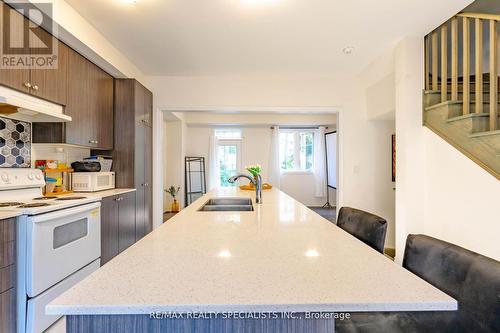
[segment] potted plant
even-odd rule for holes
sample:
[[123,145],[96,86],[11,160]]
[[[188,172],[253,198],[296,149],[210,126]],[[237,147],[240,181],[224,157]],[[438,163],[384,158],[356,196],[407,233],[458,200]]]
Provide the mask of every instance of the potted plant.
[[171,212],[179,212],[180,208],[179,209],[179,204],[176,199],[176,197],[180,190],[180,188],[179,186],[175,187],[176,186],[170,186],[169,188],[165,190],[168,193],[172,196],[173,200],[173,201],[171,205]]
[[262,171],[262,167],[258,164],[254,165],[250,165],[245,167],[246,170],[252,174],[254,178],[258,178],[257,177]]

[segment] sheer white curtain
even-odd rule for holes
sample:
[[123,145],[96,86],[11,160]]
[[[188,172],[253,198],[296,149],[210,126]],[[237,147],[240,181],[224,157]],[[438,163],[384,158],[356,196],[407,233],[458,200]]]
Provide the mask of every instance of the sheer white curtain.
[[212,130],[209,141],[209,145],[208,168],[208,190],[211,190],[220,186],[219,166],[218,155],[218,140],[215,134],[215,130]]
[[315,187],[315,197],[326,197],[327,193],[326,166],[326,158],[325,149],[326,151],[325,137],[326,127],[321,126],[315,131],[314,142],[314,165]]
[[279,126],[273,126],[271,134],[271,143],[269,161],[269,175],[268,180],[271,185],[276,188],[280,189],[281,168],[280,164],[279,139]]

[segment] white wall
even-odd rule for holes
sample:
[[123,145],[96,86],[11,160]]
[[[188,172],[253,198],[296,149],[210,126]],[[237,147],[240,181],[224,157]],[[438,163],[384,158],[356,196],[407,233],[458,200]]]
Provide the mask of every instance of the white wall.
[[[163,172],[163,190],[171,186],[181,186],[177,199],[182,207],[184,204],[184,161],[185,151],[184,140],[186,129],[182,119],[176,120],[163,121],[164,129],[163,162],[162,164]],[[163,211],[169,211],[173,199],[168,193],[164,193],[163,198]]]
[[498,206],[500,195],[500,182],[495,178],[428,129],[424,128],[424,140],[426,160],[426,194],[424,198],[424,225],[419,230],[424,230],[426,234],[458,244],[464,247],[491,257],[500,260],[500,243],[498,237],[500,233],[500,217]]
[[59,31],[55,31],[56,36],[79,52],[116,77],[124,77],[135,78],[145,84],[147,83],[143,74],[138,68],[109,41],[90,23],[86,20],[64,0],[53,0],[53,19],[59,26]]
[[396,78],[396,118],[397,150],[396,236],[398,261],[402,259],[406,236],[410,233],[423,233],[464,247],[500,261],[500,247],[497,236],[500,232],[500,219],[498,213],[498,198],[500,198],[500,182],[484,170],[422,125],[423,49],[422,36],[407,38],[400,42],[396,50],[395,58]]
[[69,165],[73,162],[81,160],[90,156],[90,149],[77,147],[66,145],[40,144],[32,144],[31,156],[32,158],[32,166],[36,165],[35,164],[35,160],[48,160],[46,159],[62,161]]

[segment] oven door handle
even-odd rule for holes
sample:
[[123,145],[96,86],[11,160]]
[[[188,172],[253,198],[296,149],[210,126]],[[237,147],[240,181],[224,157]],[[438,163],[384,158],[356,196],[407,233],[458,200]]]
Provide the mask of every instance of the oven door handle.
[[60,210],[53,212],[34,216],[30,217],[30,221],[34,223],[41,223],[71,215],[77,214],[83,212],[90,211],[98,208],[101,206],[101,202],[99,201],[88,204],[86,204],[79,206],[68,208],[64,208]]

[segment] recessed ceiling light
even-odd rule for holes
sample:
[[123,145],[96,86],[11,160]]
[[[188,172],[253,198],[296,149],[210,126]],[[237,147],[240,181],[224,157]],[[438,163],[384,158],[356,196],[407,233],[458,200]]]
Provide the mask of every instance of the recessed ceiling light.
[[218,257],[224,258],[228,258],[232,256],[231,255],[230,251],[226,250],[223,250],[218,253]]
[[344,54],[349,55],[350,55],[354,52],[355,48],[356,47],[350,46],[348,46],[346,47],[342,50]]
[[133,4],[137,3],[138,0],[121,0],[123,3],[128,4]]
[[260,5],[275,4],[281,1],[282,0],[240,0],[243,4],[250,5]]
[[318,257],[319,255],[318,251],[315,249],[309,249],[306,253],[305,255],[308,257]]

